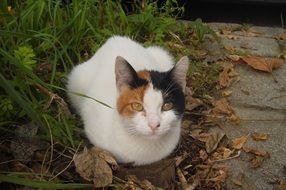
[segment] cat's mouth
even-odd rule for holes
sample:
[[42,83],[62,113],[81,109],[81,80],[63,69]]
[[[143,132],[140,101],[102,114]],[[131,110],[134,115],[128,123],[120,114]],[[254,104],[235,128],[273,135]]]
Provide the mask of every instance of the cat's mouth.
[[148,134],[145,135],[148,139],[155,140],[160,138],[168,132],[166,131],[152,130],[153,131],[149,131]]

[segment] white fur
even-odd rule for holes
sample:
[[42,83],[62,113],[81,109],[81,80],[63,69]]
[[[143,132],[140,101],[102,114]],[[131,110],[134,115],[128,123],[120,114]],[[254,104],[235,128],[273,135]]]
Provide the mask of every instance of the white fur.
[[[161,107],[163,103],[161,92],[155,90],[151,87],[146,93],[144,97],[144,107],[146,111],[146,118],[142,112],[138,112],[133,118],[129,119],[121,117],[116,110],[116,100],[118,96],[115,79],[115,58],[120,55],[129,62],[136,71],[147,69],[147,70],[166,71],[173,67],[173,58],[164,50],[158,47],[153,47],[145,48],[128,38],[118,36],[114,36],[107,41],[96,53],[91,59],[75,67],[69,76],[67,85],[68,91],[80,93],[91,97],[110,105],[113,109],[104,106],[98,103],[93,100],[69,93],[70,100],[79,113],[83,120],[86,135],[93,144],[109,151],[114,155],[119,162],[124,163],[134,162],[137,165],[148,164],[159,160],[170,154],[176,146],[180,137],[180,122],[172,111],[161,112]],[[160,127],[154,131],[149,127],[160,123]]]

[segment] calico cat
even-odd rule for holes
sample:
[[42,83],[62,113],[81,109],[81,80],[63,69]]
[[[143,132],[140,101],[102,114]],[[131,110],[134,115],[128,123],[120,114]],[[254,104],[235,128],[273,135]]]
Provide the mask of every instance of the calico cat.
[[[113,36],[98,50],[92,58],[85,62],[76,66],[69,75],[67,88],[69,92],[69,96],[71,101],[83,120],[85,132],[90,142],[96,146],[111,152],[119,163],[133,163],[137,165],[147,164],[158,161],[167,156],[174,150],[180,138],[181,125],[181,121],[185,105],[184,92],[186,84],[186,74],[188,67],[189,61],[186,56],[180,59],[178,63],[174,66],[174,61],[170,54],[161,48],[155,46],[146,48],[127,37]],[[110,105],[112,109],[98,103],[92,99],[76,95],[72,92],[83,94]]]

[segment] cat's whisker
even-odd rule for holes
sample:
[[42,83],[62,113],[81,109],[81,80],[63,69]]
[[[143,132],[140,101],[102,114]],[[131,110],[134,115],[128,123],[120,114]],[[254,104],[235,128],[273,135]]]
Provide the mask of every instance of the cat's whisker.
[[176,84],[172,81],[171,81],[166,88],[165,90],[164,88],[163,95],[166,96],[169,94],[169,90]]

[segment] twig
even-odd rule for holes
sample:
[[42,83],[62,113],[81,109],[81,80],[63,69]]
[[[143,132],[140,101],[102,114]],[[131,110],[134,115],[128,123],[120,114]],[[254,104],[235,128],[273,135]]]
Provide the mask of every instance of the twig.
[[[50,179],[48,180],[51,181],[57,177],[61,174],[68,169],[74,160],[74,158],[71,159],[71,160],[65,168],[53,177]],[[80,143],[77,148],[75,154],[77,153],[81,145],[81,143]]]
[[50,91],[46,88],[38,84],[34,84],[34,85],[38,90],[47,95],[50,97],[50,101],[48,103],[45,107],[46,110],[49,107],[53,100],[55,100],[63,109],[66,113],[69,113],[69,110],[67,104],[64,100],[63,98],[62,98],[57,94]]
[[187,181],[184,175],[183,174],[183,173],[180,168],[177,168],[177,175],[181,184],[182,188],[185,190],[186,190],[188,186]]
[[220,162],[232,159],[237,158],[240,156],[241,152],[242,151],[238,151],[237,155],[234,155],[234,156],[223,159],[216,160],[210,161],[213,162]]

